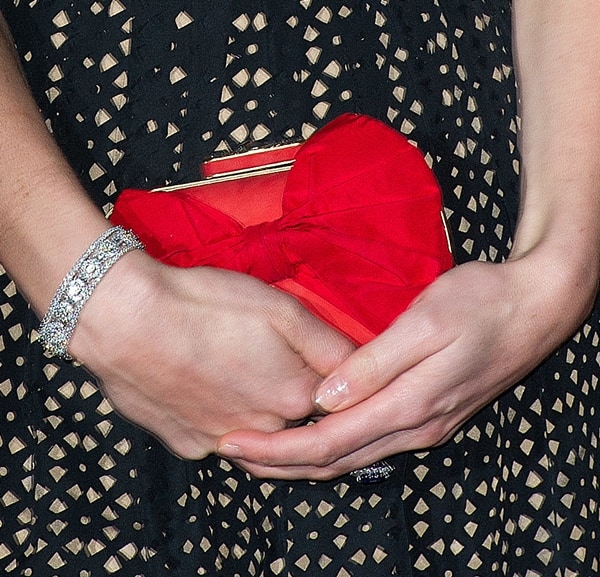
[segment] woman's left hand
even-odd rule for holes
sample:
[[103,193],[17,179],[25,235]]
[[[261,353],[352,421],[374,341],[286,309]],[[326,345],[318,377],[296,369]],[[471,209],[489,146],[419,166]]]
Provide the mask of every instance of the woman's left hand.
[[[576,3],[544,0],[515,0],[512,4],[515,68],[519,91],[521,178],[520,212],[510,258],[505,264],[471,263],[459,266],[440,277],[386,332],[348,357],[317,390],[320,407],[332,412],[313,425],[269,434],[241,431],[226,434],[219,442],[221,454],[236,458],[238,463],[256,476],[320,479],[331,478],[397,452],[434,446],[448,440],[462,423],[537,366],[576,330],[588,313],[597,291],[600,257],[600,51],[590,42],[600,17],[600,3],[596,0],[582,0]],[[334,393],[330,399],[322,394],[325,388]]]
[[271,433],[236,431],[223,436],[219,442],[219,454],[232,458],[243,468],[258,477],[324,479],[333,478],[396,453],[436,446],[448,440],[465,421],[532,370],[573,332],[589,310],[595,279],[566,277],[564,263],[529,256],[502,264],[473,262],[455,267],[437,280],[381,335],[352,354],[318,388],[315,395],[316,406],[328,414],[312,425]]

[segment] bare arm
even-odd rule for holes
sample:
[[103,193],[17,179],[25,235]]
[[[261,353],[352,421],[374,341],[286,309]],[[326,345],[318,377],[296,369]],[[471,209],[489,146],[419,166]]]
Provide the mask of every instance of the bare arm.
[[331,413],[314,426],[266,435],[248,431],[229,434],[220,441],[221,453],[234,457],[256,475],[288,477],[330,478],[397,452],[433,446],[449,439],[463,422],[528,373],[574,332],[589,312],[597,291],[600,257],[600,52],[595,41],[600,15],[600,3],[595,0],[514,0],[515,46],[522,120],[523,204],[511,257],[505,264],[474,262],[456,267],[433,284],[385,333],[350,356],[316,392],[316,402]]
[[[600,192],[600,51],[594,39],[594,30],[600,20],[600,5],[592,0],[574,2],[515,0],[514,5],[516,68],[518,76],[522,125],[520,146],[523,158],[521,215],[511,259],[519,259],[536,250],[552,252],[551,258],[559,264],[556,271],[574,275],[566,280],[566,290],[575,293],[578,288],[583,296],[569,295],[583,301],[583,312],[589,304],[589,298],[595,294],[598,272]],[[581,318],[581,307],[574,306],[574,316]]]
[[5,21],[0,19],[0,260],[23,291],[38,315],[43,314],[63,277],[89,244],[109,226],[103,216],[86,197],[83,190],[56,146],[41,118],[18,67]]
[[[103,278],[84,308],[70,344],[70,353],[100,379],[105,391],[121,414],[158,436],[177,453],[185,457],[200,458],[215,450],[217,437],[234,428],[251,425],[272,432],[312,413],[311,389],[351,351],[351,344],[303,310],[294,300],[248,276],[208,268],[179,270],[163,266],[139,250],[125,255]],[[5,23],[0,20],[0,260],[39,316],[44,314],[61,280],[86,249],[109,225],[100,211],[90,202],[44,125],[20,73]]]

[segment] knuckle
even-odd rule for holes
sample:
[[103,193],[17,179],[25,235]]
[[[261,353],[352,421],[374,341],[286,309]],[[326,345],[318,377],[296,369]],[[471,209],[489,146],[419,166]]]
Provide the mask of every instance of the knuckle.
[[371,382],[372,380],[376,380],[383,370],[382,364],[382,360],[376,349],[364,348],[361,352],[360,363],[356,365],[359,376],[358,378],[367,382]]
[[420,432],[418,436],[419,448],[428,448],[433,447],[441,443],[445,439],[448,432],[442,423],[428,423]]
[[305,310],[297,300],[281,292],[270,304],[270,313],[284,326],[291,328],[295,327],[302,321],[305,316]]
[[207,457],[210,453],[202,444],[191,438],[182,439],[178,438],[173,440],[165,439],[161,440],[161,441],[168,451],[180,460],[189,461],[201,460]]
[[437,314],[435,310],[427,309],[420,311],[418,320],[420,333],[427,337],[434,337],[440,334],[446,328],[439,314]]

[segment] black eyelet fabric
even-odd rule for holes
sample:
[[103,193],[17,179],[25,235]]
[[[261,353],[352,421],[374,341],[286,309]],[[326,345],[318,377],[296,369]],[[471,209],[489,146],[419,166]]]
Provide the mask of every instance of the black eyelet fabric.
[[[171,456],[158,441],[118,417],[88,372],[44,355],[35,338],[37,322],[7,274],[1,274],[0,291],[0,573],[24,577],[293,576],[356,577],[396,575],[438,577],[589,577],[600,573],[598,491],[598,313],[593,314],[576,336],[534,373],[468,422],[449,444],[431,451],[395,457],[396,475],[381,484],[360,486],[350,476],[326,483],[255,481],[220,458],[188,463]],[[124,0],[1,0],[0,6],[10,24],[25,73],[49,127],[95,203],[107,213],[124,187],[150,187],[196,180],[201,160],[216,153],[307,136],[344,111],[362,112],[386,121],[421,147],[441,184],[457,262],[480,260],[500,262],[508,256],[518,208],[518,168],[515,80],[511,53],[510,2],[495,0],[258,1]]]

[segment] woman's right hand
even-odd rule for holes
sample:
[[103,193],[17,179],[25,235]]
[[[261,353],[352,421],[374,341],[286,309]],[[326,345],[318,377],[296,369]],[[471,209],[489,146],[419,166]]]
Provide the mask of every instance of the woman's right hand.
[[[311,393],[315,386],[351,351],[351,344],[313,317],[292,298],[247,276],[211,269],[172,269],[160,264],[138,250],[125,255],[108,272],[85,305],[70,344],[70,353],[98,377],[117,412],[156,435],[181,457],[200,458],[215,450],[217,438],[232,429],[251,428],[272,432],[304,418],[312,412]],[[0,14],[0,254],[0,262],[39,317],[43,316],[61,279],[89,245],[109,226],[101,212],[92,204],[51,136],[21,74],[8,29]]]
[[121,259],[107,274],[84,307],[69,348],[71,354],[99,379],[114,408],[124,417],[155,435],[180,457],[194,459],[202,458],[215,451],[217,438],[230,430],[244,428],[272,431],[280,430],[310,416],[314,411],[311,398],[312,390],[354,349],[348,341],[313,316],[293,298],[249,276],[211,268],[177,269],[162,265],[140,251],[134,251]]

